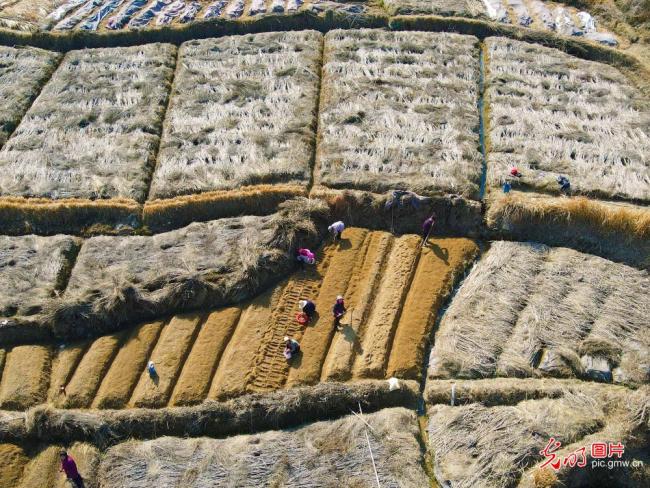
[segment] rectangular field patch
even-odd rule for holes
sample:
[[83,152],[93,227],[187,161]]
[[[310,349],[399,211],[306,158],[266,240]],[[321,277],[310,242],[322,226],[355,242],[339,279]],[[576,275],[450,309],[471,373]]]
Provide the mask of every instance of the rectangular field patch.
[[650,102],[620,71],[609,65],[582,60],[554,49],[504,38],[490,38],[486,40],[487,50],[486,105],[489,118],[487,182],[496,188],[508,179],[513,166],[523,175],[519,178],[510,178],[515,186],[546,192],[558,193],[561,187],[556,178],[563,176],[568,178],[572,192],[603,198],[650,201]]
[[0,193],[4,196],[101,199],[121,197],[143,202],[146,196],[160,134],[175,62],[176,47],[164,44],[148,44],[135,47],[70,51],[0,152]]
[[314,31],[256,34],[185,42],[180,48],[178,68],[150,194],[151,198],[167,198],[180,195],[221,190],[238,190],[242,187],[264,184],[307,184],[310,179],[313,156],[320,70],[322,35]]
[[0,146],[1,148],[18,124],[46,81],[56,68],[61,57],[59,53],[27,47],[9,47],[1,46],[0,51]]
[[45,401],[48,389],[52,355],[51,348],[43,346],[16,346],[7,354],[5,367],[2,373],[2,380],[0,386],[0,408],[11,410],[24,410]]
[[647,272],[566,248],[552,248],[539,244],[498,241],[494,243],[465,280],[442,319],[429,362],[429,378],[458,378],[544,376],[590,379],[601,381],[636,384],[648,382],[647,369],[643,366],[650,358],[650,335],[646,326],[650,310],[650,279]]
[[418,32],[389,32],[374,30],[343,31],[335,30],[325,36],[323,77],[320,107],[319,138],[315,183],[332,188],[347,188],[379,192],[397,188],[432,194],[455,193],[477,199],[482,166],[479,144],[479,115],[478,110],[479,54],[478,39],[471,36]]

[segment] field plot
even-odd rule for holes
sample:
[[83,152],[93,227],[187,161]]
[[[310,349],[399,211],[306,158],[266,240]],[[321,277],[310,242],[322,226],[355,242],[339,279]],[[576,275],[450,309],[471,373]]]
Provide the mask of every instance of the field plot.
[[1,46],[0,51],[0,148],[18,124],[20,120],[38,94],[39,90],[56,68],[60,59],[60,54],[33,48],[13,48]]
[[[322,34],[312,31],[269,33],[186,42],[179,50],[179,66],[165,123],[157,165],[150,193],[150,198],[166,198],[179,195],[218,190],[246,190],[246,186],[274,183],[290,185],[306,185],[310,179],[315,141],[314,133],[318,95]],[[225,194],[225,199],[232,199],[233,195]]]
[[[11,444],[0,444],[0,488],[68,488],[73,485],[68,483],[64,474],[59,472],[59,453],[63,446],[38,446],[25,449],[19,446]],[[83,479],[86,488],[97,488],[96,476],[99,465],[100,455],[99,451],[90,444],[82,443],[75,443],[65,449],[72,456]]]
[[[592,442],[622,442],[625,446],[625,457],[631,462],[639,456],[643,459],[643,441],[643,433],[647,428],[647,412],[647,390],[630,393],[627,389],[608,386],[599,390],[571,391],[564,387],[552,398],[540,398],[510,403],[506,401],[489,407],[477,402],[461,406],[435,405],[429,408],[428,442],[434,461],[434,473],[440,484],[462,487],[494,487],[513,486],[528,487],[551,486],[614,486],[620,483],[629,486],[645,486],[649,479],[647,470],[630,468],[610,470],[591,468],[590,449]],[[540,473],[539,467],[546,459],[538,453],[548,444],[551,437],[563,444],[556,455],[560,460],[581,448],[585,449],[586,468],[576,468],[575,472],[566,464],[557,475],[547,468],[548,472]],[[572,474],[583,483],[570,484]],[[538,484],[545,477],[556,483]],[[558,476],[564,483],[557,484]]]
[[277,280],[293,268],[295,246],[315,243],[324,228],[326,208],[321,201],[301,199],[283,203],[279,212],[269,216],[232,218],[193,224],[178,230],[151,236],[99,236],[88,239],[81,248],[64,295],[58,303],[52,319],[55,334],[67,338],[116,330],[128,322],[151,319],[201,307],[224,305],[243,300]]
[[46,197],[52,199],[73,198],[97,199],[124,198],[141,202],[145,199],[160,133],[175,61],[176,48],[172,45],[150,44],[131,48],[95,49],[69,52],[0,153],[0,183],[2,196]]
[[24,31],[35,32],[42,28],[49,13],[53,11],[63,0],[2,0],[0,3],[0,28],[5,28],[20,31]]
[[[48,383],[51,389],[47,401],[55,406],[90,408],[158,407],[197,404],[207,399],[223,400],[251,392],[267,392],[291,386],[312,385],[324,381],[358,380],[394,376],[405,379],[420,378],[425,348],[439,309],[457,281],[479,252],[474,241],[462,238],[432,238],[422,250],[418,236],[409,235],[397,238],[388,233],[349,227],[340,243],[328,243],[317,252],[317,265],[298,272],[271,289],[240,305],[197,315],[176,315],[170,321],[146,323],[130,331],[100,337],[89,344],[78,343],[52,352],[52,379],[49,378],[49,365],[37,368],[45,375],[43,381],[31,381],[38,375],[29,373],[30,382],[23,391],[45,388],[40,402],[45,402]],[[307,326],[300,325],[295,319],[299,299],[313,299],[318,313]],[[336,332],[330,310],[338,294],[345,296],[348,312],[341,321],[342,331]],[[289,364],[283,356],[283,338],[287,334],[300,341],[302,353]],[[21,393],[4,384],[12,375],[5,372],[0,387],[2,401],[16,402]],[[14,360],[9,352],[6,370],[20,371],[21,361]],[[158,377],[151,378],[146,368],[148,360],[154,362]],[[66,386],[66,395],[59,392],[60,386]]]
[[477,39],[470,36],[414,32],[359,31],[333,31],[326,34],[319,129],[319,142],[315,182],[331,188],[349,188],[379,192],[397,188],[432,194],[456,193],[466,197],[477,198],[481,171],[481,158],[478,148],[478,131],[479,119],[477,107],[479,68]]
[[51,237],[42,237],[32,235],[17,237],[0,236],[0,286],[3,292],[0,298],[0,317],[26,317],[40,314],[47,303],[62,290],[72,265],[71,261],[79,249],[80,241],[74,237],[58,235]]
[[0,408],[11,410],[22,410],[44,402],[46,398],[48,389],[52,354],[50,348],[43,346],[17,346],[10,350],[6,356],[5,365],[2,371],[2,380],[0,386]]
[[436,335],[429,365],[429,378],[473,378],[497,376],[550,376],[587,378],[625,383],[642,383],[650,381],[650,372],[647,367],[650,350],[650,336],[646,321],[650,313],[650,278],[647,272],[565,248],[551,248],[538,244],[502,242],[493,243],[490,250],[468,276],[447,310]]
[[487,17],[487,13],[485,5],[481,0],[385,0],[384,4],[391,15],[435,15],[465,17]]
[[578,59],[553,49],[502,38],[488,38],[487,43],[487,98],[489,118],[488,185],[498,186],[509,176],[511,167],[516,166],[523,175],[514,184],[518,187],[544,192],[558,193],[560,189],[556,179],[560,174],[569,178],[572,192],[611,199],[650,200],[650,102],[616,69],[610,66]]
[[419,432],[415,414],[405,409],[387,409],[364,417],[372,429],[367,442],[365,420],[352,416],[334,421],[314,423],[291,432],[271,431],[256,435],[237,436],[222,440],[204,438],[188,440],[169,437],[143,442],[129,442],[115,446],[108,451],[100,466],[99,486],[109,488],[163,486],[178,482],[187,487],[212,486],[278,486],[301,485],[370,487],[376,484],[374,470],[368,458],[368,441],[372,448],[377,467],[377,475],[382,486],[422,487],[430,484],[422,466],[422,456],[417,438]]

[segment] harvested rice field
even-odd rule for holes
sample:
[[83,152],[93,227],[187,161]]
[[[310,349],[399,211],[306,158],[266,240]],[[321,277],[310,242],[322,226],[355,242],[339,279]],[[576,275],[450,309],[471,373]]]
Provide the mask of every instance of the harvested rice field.
[[552,248],[539,244],[498,241],[494,243],[464,281],[447,310],[436,333],[429,364],[428,378],[540,377],[545,376],[582,379],[629,384],[641,384],[650,382],[650,336],[647,321],[650,314],[650,279],[648,272],[565,248]]
[[75,257],[82,241],[73,237],[60,235],[49,237],[30,235],[17,237],[0,236],[0,290],[0,316],[4,318],[25,319],[42,313],[47,303],[63,291]]
[[[530,190],[547,193],[561,193],[557,178],[563,175],[569,179],[572,193],[608,199],[641,201],[647,203],[650,197],[650,101],[616,68],[603,64],[581,60],[554,49],[502,38],[488,38],[486,42],[487,64],[486,95],[489,118],[487,177],[489,186],[498,187],[507,179],[511,179],[515,189]],[[523,175],[519,178],[509,178],[513,166]]]
[[[510,486],[529,487],[552,486],[646,486],[650,479],[650,472],[643,466],[648,454],[643,452],[644,442],[637,437],[647,430],[647,419],[648,389],[630,393],[627,389],[608,386],[600,389],[592,387],[580,388],[568,384],[560,386],[548,397],[540,380],[532,380],[527,387],[528,398],[520,398],[510,401],[506,396],[511,385],[502,383],[495,385],[485,384],[475,390],[479,397],[482,391],[493,389],[496,393],[495,404],[487,405],[470,396],[462,405],[447,402],[433,405],[428,410],[428,443],[433,459],[433,469],[437,480],[444,486],[473,487],[501,487]],[[622,443],[626,458],[637,467],[627,470],[619,468],[586,468],[575,465],[583,459],[591,466],[592,456],[592,444]],[[560,468],[556,471],[548,465],[543,469],[545,459],[540,453],[549,442],[559,442],[554,459],[560,460]],[[503,380],[484,380],[484,382],[503,382]],[[464,383],[457,388],[464,391]]]
[[[127,442],[111,448],[104,456],[99,471],[99,486],[108,488],[164,486],[176,483],[189,487],[272,486],[343,486],[366,487],[376,486],[377,478],[381,486],[421,487],[428,486],[429,482],[422,465],[423,460],[418,439],[419,432],[415,413],[405,409],[386,409],[363,417],[351,415],[335,421],[319,422],[291,431],[271,431],[255,435],[243,435],[220,440],[202,438],[189,440],[166,437],[144,442]],[[376,474],[368,457],[368,445],[373,452]]]
[[[18,346],[9,352],[0,387],[0,398],[4,409],[46,403],[61,408],[89,408],[160,407],[198,404],[207,399],[223,400],[251,392],[267,392],[287,387],[316,384],[322,381],[342,381],[394,377],[417,380],[421,376],[426,346],[439,310],[466,269],[479,253],[476,243],[466,238],[431,238],[424,248],[420,247],[421,238],[413,235],[395,237],[386,232],[351,228],[345,230],[340,243],[329,242],[317,252],[317,265],[297,271],[287,280],[247,302],[208,313],[178,315],[164,321],[146,323],[131,330],[101,337],[95,340],[55,347],[38,346],[48,360],[29,363],[29,387],[17,391],[13,371],[20,372],[21,357],[14,351],[37,346]],[[307,326],[297,323],[298,301],[305,298],[314,300],[318,314]],[[330,309],[339,294],[345,297],[348,311],[341,321],[342,331],[336,331]],[[286,334],[301,342],[301,354],[288,363],[282,353]],[[148,361],[153,361],[157,373],[152,378],[147,369]]]
[[319,140],[316,158],[315,183],[332,188],[345,188],[381,192],[397,188],[428,194],[456,193],[465,197],[478,198],[481,173],[481,156],[479,150],[479,118],[478,113],[479,51],[478,40],[471,36],[416,32],[388,32],[373,30],[331,31],[325,37],[324,67],[320,105]]
[[52,199],[72,198],[91,199],[122,198],[143,202],[146,197],[148,185],[152,172],[176,57],[176,49],[173,45],[150,44],[138,47],[75,51],[67,53],[61,64],[0,152],[0,192],[2,196],[44,197]]
[[158,162],[151,186],[150,198],[167,198],[179,195],[221,190],[245,190],[249,186],[263,184],[305,185],[310,181],[315,141],[315,126],[319,84],[322,34],[312,31],[269,33],[187,42],[180,47],[177,72],[158,157]]
[[4,144],[18,124],[20,120],[38,94],[43,85],[55,70],[60,60],[60,54],[48,51],[32,48],[14,48],[1,46],[0,51],[0,148]]

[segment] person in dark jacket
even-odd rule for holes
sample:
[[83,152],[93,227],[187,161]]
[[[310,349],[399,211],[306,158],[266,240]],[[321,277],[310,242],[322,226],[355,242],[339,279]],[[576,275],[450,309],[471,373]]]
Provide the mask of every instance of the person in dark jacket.
[[571,187],[569,179],[566,177],[561,175],[557,177],[557,182],[560,186],[560,189],[563,193],[568,194],[570,190]]
[[435,219],[436,215],[434,212],[430,217],[425,220],[422,225],[422,239],[423,237],[422,245],[425,245],[431,232],[433,227],[435,224]]
[[73,483],[76,488],[84,488],[84,483],[82,478],[78,471],[76,464],[72,457],[68,455],[66,451],[62,450],[60,453],[61,466],[59,471],[64,472],[68,480]]
[[311,320],[316,311],[316,305],[310,300],[305,299],[299,301],[299,307],[302,312],[307,316],[309,320]]
[[340,294],[336,299],[333,309],[334,322],[337,330],[342,330],[340,323],[341,318],[344,316],[347,310],[345,306],[344,299]]

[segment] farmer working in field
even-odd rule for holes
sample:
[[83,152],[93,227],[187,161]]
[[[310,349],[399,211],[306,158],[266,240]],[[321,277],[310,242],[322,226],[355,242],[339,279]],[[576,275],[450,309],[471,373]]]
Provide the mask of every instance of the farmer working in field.
[[70,457],[64,449],[60,453],[61,466],[59,472],[65,472],[68,481],[69,481],[77,488],[84,488],[83,479],[79,473],[75,462],[71,456]]
[[343,231],[345,228],[345,224],[341,221],[337,221],[328,227],[328,230],[333,237],[335,241],[339,240],[341,239],[341,235]]
[[337,330],[342,330],[340,323],[341,318],[344,316],[347,310],[345,306],[344,299],[340,294],[336,299],[333,309],[334,322]]
[[315,255],[308,249],[304,248],[300,248],[297,252],[297,260],[304,268],[304,264],[315,264]]
[[305,299],[298,302],[300,310],[305,314],[308,320],[311,320],[316,310],[316,308],[315,303],[310,300]]
[[287,360],[290,360],[294,356],[299,353],[300,349],[300,344],[296,340],[289,337],[285,335],[284,340],[285,344],[284,355]]
[[506,180],[503,185],[503,193],[508,194],[511,190],[511,184],[510,182]]
[[435,219],[436,215],[434,211],[430,217],[425,220],[422,225],[422,235],[423,239],[422,243],[423,247],[427,242],[433,227],[435,223]]
[[569,193],[570,189],[570,183],[568,178],[562,175],[557,177],[557,182],[560,186],[560,190],[565,194]]

